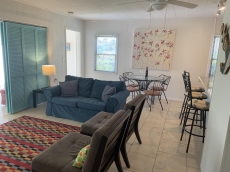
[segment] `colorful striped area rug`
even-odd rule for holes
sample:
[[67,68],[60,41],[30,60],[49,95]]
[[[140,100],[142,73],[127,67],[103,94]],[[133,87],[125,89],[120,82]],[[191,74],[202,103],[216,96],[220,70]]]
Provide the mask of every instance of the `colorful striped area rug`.
[[51,146],[54,143],[70,132],[79,132],[80,128],[78,127],[64,124],[50,121],[32,117],[26,116],[21,117],[7,123],[0,125],[0,172],[30,172],[32,168],[31,167],[31,163],[32,159],[44,150]]

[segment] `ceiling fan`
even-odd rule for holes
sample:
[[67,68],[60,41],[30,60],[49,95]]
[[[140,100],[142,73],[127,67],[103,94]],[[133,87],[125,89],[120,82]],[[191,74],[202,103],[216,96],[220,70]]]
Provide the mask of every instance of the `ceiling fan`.
[[138,1],[125,3],[119,4],[117,5],[122,5],[127,4],[141,2],[150,2],[151,4],[150,3],[150,7],[147,11],[147,12],[151,12],[155,10],[160,10],[164,9],[167,5],[168,4],[176,5],[179,6],[192,9],[198,6],[198,5],[182,1],[176,0],[146,0],[144,1]]

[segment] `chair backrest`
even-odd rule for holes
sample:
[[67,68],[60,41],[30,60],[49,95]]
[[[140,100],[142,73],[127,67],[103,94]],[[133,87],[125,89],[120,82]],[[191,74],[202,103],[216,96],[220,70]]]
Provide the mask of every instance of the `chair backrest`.
[[162,85],[164,89],[164,91],[166,91],[170,82],[171,78],[171,76],[167,76],[167,75],[162,74],[158,77],[162,77],[163,79]]
[[119,75],[119,80],[125,82],[127,81],[126,77],[125,77],[121,75]]
[[153,81],[149,84],[153,86],[152,87],[153,95],[158,94],[156,95],[161,96],[162,94],[163,88],[164,90],[164,85],[161,83],[165,81],[161,80],[163,81],[159,81],[155,80],[157,81]]
[[129,138],[130,138],[133,133],[135,129],[135,127],[138,127],[138,123],[141,115],[144,104],[145,103],[146,95],[138,94],[137,96],[126,104],[124,110],[126,110],[131,109],[132,111],[131,116],[130,114],[130,119],[129,123],[131,124],[128,124],[129,128],[128,132],[127,133],[126,140],[127,142]]
[[131,110],[126,111],[122,110],[120,110],[101,127],[97,130],[93,134],[91,142],[90,147],[85,163],[83,167],[82,172],[102,172],[107,171],[113,162],[116,157],[118,156],[121,144],[125,134],[126,134],[127,130],[127,125],[130,118]]
[[124,72],[123,75],[125,77],[131,75],[135,75],[131,72]]
[[[192,100],[192,94],[191,87],[190,74],[187,72],[183,74],[182,75],[185,86],[185,91],[187,94],[189,100]],[[192,101],[190,101],[191,106],[192,105]]]

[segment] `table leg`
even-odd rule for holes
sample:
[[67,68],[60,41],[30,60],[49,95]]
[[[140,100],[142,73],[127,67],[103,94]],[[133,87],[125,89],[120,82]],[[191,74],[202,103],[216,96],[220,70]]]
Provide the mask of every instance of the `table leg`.
[[37,106],[37,100],[36,93],[37,92],[33,91],[33,108],[36,108]]

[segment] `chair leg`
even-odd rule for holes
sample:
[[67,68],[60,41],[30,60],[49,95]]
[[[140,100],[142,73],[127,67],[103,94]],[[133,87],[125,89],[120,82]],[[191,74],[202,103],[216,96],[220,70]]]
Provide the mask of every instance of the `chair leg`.
[[181,136],[180,141],[182,141],[183,136],[185,129],[185,128],[187,121],[190,111],[191,107],[190,106],[186,112],[185,116],[184,117],[184,121],[182,129],[182,133]]
[[196,117],[195,115],[196,119],[196,125],[198,122],[198,111]]
[[196,109],[193,116],[193,118],[190,131],[189,136],[189,138],[186,151],[188,154],[188,150],[190,145],[191,135],[193,134],[191,134],[193,130],[193,127],[196,114],[198,112]]
[[127,168],[130,168],[130,163],[128,159],[126,147],[126,144],[125,143],[121,145],[121,153]]
[[202,142],[204,143],[205,136],[206,122],[206,111],[204,111],[203,114],[203,138]]
[[[180,124],[181,125],[183,120],[187,114],[187,113],[190,113],[191,107],[190,110],[187,104],[187,101],[184,107],[184,110],[183,110]],[[188,111],[189,109],[189,112]],[[189,117],[189,114],[188,115]]]
[[164,91],[163,92],[163,93],[167,103],[168,105],[168,101]]
[[139,132],[138,127],[135,127],[135,131],[134,129],[136,137],[139,143],[139,144],[143,144],[142,143]]
[[159,101],[162,109],[163,111],[163,106],[162,105],[160,96],[158,96]]
[[203,111],[200,110],[200,128],[202,128],[202,123],[204,113],[203,115]]
[[120,153],[118,152],[115,158],[115,163],[118,170],[118,172],[123,172],[123,170],[120,159]]
[[149,105],[149,96],[146,97],[147,101],[147,102],[150,108],[150,113],[151,111],[151,104],[152,106],[151,101]]
[[185,101],[186,103],[187,97],[185,96],[182,106],[181,111],[179,118],[180,119],[182,115],[182,114],[184,111]]

